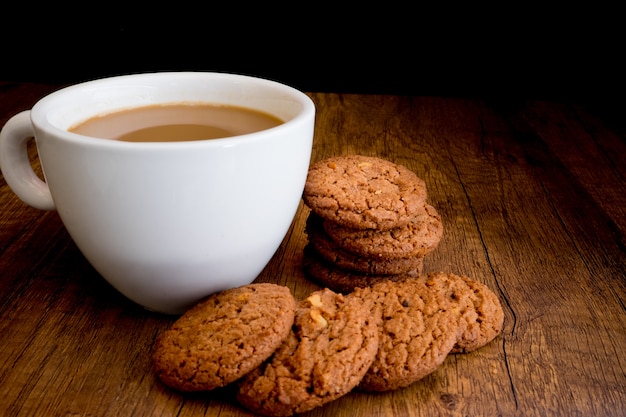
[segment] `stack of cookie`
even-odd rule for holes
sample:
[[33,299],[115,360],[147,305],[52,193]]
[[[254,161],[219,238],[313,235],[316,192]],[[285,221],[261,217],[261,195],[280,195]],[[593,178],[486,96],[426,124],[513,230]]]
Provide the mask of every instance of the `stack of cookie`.
[[443,223],[435,208],[427,203],[426,183],[408,168],[380,158],[360,155],[346,155],[333,157],[311,164],[303,195],[303,201],[311,209],[306,227],[309,243],[305,249],[304,268],[308,277],[327,287],[339,292],[348,293],[357,287],[366,287],[382,280],[398,280],[418,276],[422,273],[424,257],[436,248],[443,234]]
[[504,313],[498,297],[484,284],[468,277],[442,272],[422,273],[423,257],[436,248],[442,235],[441,219],[433,207],[427,204],[425,183],[408,169],[381,159],[353,155],[327,159],[311,166],[303,198],[311,209],[306,228],[309,238],[305,259],[306,272],[325,286],[300,300],[294,298],[289,288],[273,283],[256,283],[212,294],[188,311],[158,337],[152,359],[156,375],[167,385],[181,391],[209,391],[235,383],[237,401],[250,411],[267,416],[289,416],[314,409],[337,399],[355,389],[367,392],[384,392],[406,387],[436,370],[449,354],[471,352],[489,343],[502,331]]

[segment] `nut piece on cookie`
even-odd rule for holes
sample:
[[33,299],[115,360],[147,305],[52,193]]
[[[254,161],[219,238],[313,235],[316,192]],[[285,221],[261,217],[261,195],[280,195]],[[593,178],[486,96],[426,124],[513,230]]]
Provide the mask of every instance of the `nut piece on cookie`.
[[328,289],[313,292],[308,298],[299,302],[296,310],[294,324],[288,337],[268,361],[248,374],[240,381],[237,399],[243,406],[256,413],[273,416],[288,416],[307,411],[325,404],[347,394],[359,383],[371,364],[378,348],[378,324],[368,308],[357,299],[343,296]]
[[156,374],[166,385],[181,391],[205,391],[224,386],[236,380],[258,366],[276,350],[290,331],[295,315],[296,301],[287,287],[269,283],[257,283],[213,294],[185,313],[167,330],[158,338],[153,355],[153,363]]

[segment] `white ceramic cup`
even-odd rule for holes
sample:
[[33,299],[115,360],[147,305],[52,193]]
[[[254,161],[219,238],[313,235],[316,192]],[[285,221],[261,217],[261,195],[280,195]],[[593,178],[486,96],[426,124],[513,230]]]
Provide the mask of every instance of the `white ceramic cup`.
[[[310,160],[314,128],[315,106],[307,95],[291,87],[265,79],[232,74],[197,72],[169,72],[131,75],[101,79],[67,87],[42,98],[32,109],[13,116],[0,132],[0,167],[7,183],[19,198],[33,207],[46,210],[56,209],[67,230],[85,257],[109,283],[128,298],[150,310],[178,315],[204,297],[214,292],[251,283],[265,267],[281,243],[294,217],[303,191]],[[230,104],[264,111],[286,121],[274,128],[229,138],[182,142],[135,143],[89,137],[68,132],[68,128],[93,116],[114,110],[155,104],[156,103],[203,102]],[[45,181],[40,180],[31,167],[26,151],[28,140],[34,135]]]

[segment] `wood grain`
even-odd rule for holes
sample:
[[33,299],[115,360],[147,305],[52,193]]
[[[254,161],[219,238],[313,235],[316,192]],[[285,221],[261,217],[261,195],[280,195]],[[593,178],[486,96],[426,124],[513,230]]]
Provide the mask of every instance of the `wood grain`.
[[[474,353],[450,355],[437,371],[405,389],[382,394],[355,392],[307,414],[311,416],[564,416],[622,416],[626,407],[626,174],[626,140],[623,128],[580,105],[564,102],[536,101],[508,102],[469,98],[310,93],[318,110],[312,160],[351,153],[380,156],[408,166],[427,182],[430,203],[441,213],[446,231],[438,248],[425,259],[425,271],[441,270],[471,276],[488,285],[500,298],[505,309],[504,334]],[[251,415],[236,404],[232,387],[204,394],[181,394],[166,388],[154,378],[149,358],[155,339],[175,318],[147,312],[119,295],[92,269],[69,237],[56,213],[34,210],[17,199],[0,176],[0,408],[6,416],[242,416]],[[307,208],[302,204],[280,248],[257,280],[287,285],[299,299],[319,287],[304,276],[301,266]],[[29,108],[37,99],[58,86],[22,83],[0,83],[0,124],[18,111]]]

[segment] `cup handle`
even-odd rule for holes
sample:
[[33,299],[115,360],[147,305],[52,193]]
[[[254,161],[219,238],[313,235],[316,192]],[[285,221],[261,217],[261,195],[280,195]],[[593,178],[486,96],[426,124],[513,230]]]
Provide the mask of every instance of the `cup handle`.
[[28,110],[15,115],[7,121],[0,133],[0,169],[7,183],[14,193],[25,203],[35,208],[43,210],[54,210],[55,206],[47,183],[41,180],[34,171],[29,160],[27,148],[28,141],[34,136],[34,129],[30,117],[30,111]]

